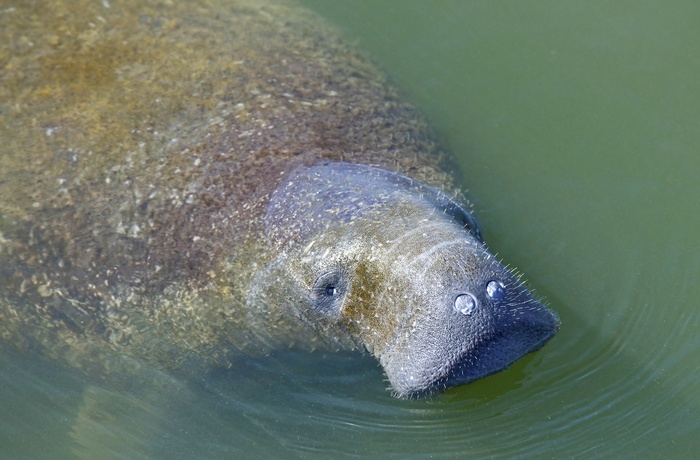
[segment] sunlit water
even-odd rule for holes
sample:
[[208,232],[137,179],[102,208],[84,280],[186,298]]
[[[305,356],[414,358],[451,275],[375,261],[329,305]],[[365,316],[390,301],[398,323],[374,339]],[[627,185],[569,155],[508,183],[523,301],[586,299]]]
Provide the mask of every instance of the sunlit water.
[[[487,242],[502,258],[525,272],[533,287],[562,317],[562,330],[543,350],[522,360],[507,371],[428,400],[404,401],[392,398],[380,369],[372,359],[351,354],[306,355],[292,352],[242,364],[234,374],[215,374],[156,403],[89,387],[69,371],[9,354],[0,359],[0,458],[141,458],[368,458],[695,458],[700,448],[700,324],[698,279],[700,274],[700,184],[700,27],[700,4],[693,2],[507,2],[419,1],[396,2],[308,0],[308,4],[345,29],[347,37],[369,52],[430,118],[447,146],[460,157],[462,181],[474,200]],[[93,398],[114,399],[113,410],[92,419],[104,422],[87,428],[77,423]]]

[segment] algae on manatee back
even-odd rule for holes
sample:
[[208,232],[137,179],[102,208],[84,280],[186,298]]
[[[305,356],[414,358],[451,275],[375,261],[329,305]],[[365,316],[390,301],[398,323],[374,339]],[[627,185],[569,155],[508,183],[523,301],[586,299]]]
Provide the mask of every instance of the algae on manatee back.
[[133,385],[145,367],[186,375],[213,367],[233,367],[239,353],[260,355],[275,347],[294,345],[309,349],[333,344],[333,340],[299,334],[307,330],[274,310],[288,310],[286,304],[266,304],[262,315],[251,301],[248,290],[260,272],[279,258],[280,248],[270,245],[265,231],[267,204],[277,185],[297,168],[331,160],[376,165],[453,193],[455,188],[445,172],[446,157],[431,139],[425,123],[363,56],[350,49],[314,15],[292,5],[256,1],[164,2],[61,1],[7,8],[0,17],[2,79],[0,111],[0,185],[1,207],[0,334],[6,343],[66,363],[113,384]]

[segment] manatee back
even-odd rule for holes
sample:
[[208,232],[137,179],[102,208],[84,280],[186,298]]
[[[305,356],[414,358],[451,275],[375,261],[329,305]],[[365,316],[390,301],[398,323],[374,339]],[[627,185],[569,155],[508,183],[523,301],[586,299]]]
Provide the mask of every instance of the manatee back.
[[0,99],[0,305],[0,337],[11,346],[36,350],[80,368],[98,368],[98,373],[133,368],[144,361],[162,368],[186,368],[192,363],[231,366],[231,354],[255,347],[261,320],[245,311],[248,285],[255,270],[275,255],[267,246],[262,215],[277,183],[297,166],[327,159],[375,164],[410,175],[433,185],[452,187],[440,166],[444,159],[419,114],[396,93],[369,61],[348,47],[317,16],[284,2],[243,1],[143,2],[134,0],[111,2],[60,0],[35,3],[21,2],[0,16],[0,56],[4,68]]

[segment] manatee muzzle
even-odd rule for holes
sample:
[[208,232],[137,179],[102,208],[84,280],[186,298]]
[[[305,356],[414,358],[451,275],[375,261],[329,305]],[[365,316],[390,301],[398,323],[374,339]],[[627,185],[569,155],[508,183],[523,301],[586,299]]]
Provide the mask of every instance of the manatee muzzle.
[[468,383],[503,370],[523,356],[538,350],[557,333],[559,322],[557,316],[535,298],[511,272],[482,249],[481,254],[485,263],[477,272],[479,278],[470,282],[470,288],[453,295],[448,292],[430,299],[419,301],[421,305],[411,320],[411,324],[419,324],[419,327],[404,327],[395,343],[379,357],[392,387],[398,396],[411,398],[435,394],[448,388]]
[[526,313],[511,324],[490,335],[482,337],[459,357],[449,370],[445,376],[435,381],[433,387],[446,388],[465,384],[498,372],[505,369],[521,357],[538,350],[549,340],[554,336],[558,328],[558,319],[547,311],[536,310],[530,313]]

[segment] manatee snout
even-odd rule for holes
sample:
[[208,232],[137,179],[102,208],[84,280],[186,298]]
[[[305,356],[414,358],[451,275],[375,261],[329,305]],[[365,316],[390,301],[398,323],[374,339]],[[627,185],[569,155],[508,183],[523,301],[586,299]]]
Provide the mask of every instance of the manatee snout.
[[380,168],[344,163],[328,163],[299,169],[290,175],[272,196],[266,216],[266,234],[280,254],[258,280],[257,292],[266,292],[266,310],[284,312],[287,321],[295,319],[322,343],[348,344],[364,348],[378,358],[397,397],[415,397],[433,394],[450,387],[467,383],[502,370],[524,355],[539,349],[556,333],[559,324],[556,315],[539,302],[514,275],[486,249],[474,219],[465,206],[442,192],[419,182]]
[[[430,272],[409,278],[417,291],[426,293],[412,301],[413,316],[406,328],[399,332],[396,343],[379,357],[395,393],[402,397],[415,397],[433,394],[450,387],[461,385],[503,370],[519,358],[540,348],[556,333],[559,323],[557,317],[531,294],[516,277],[490,254],[482,244],[455,244],[453,248],[435,256],[437,260],[430,268]],[[431,282],[435,288],[434,292],[425,291],[421,283]]]

